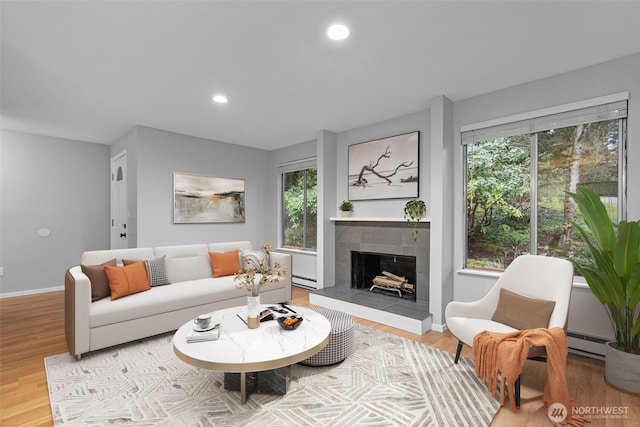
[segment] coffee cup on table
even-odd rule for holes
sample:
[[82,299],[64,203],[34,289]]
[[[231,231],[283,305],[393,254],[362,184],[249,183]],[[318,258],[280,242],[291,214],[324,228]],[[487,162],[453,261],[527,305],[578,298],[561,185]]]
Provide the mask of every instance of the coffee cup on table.
[[203,329],[205,329],[209,327],[212,319],[211,314],[203,314],[194,319],[194,322],[198,328]]

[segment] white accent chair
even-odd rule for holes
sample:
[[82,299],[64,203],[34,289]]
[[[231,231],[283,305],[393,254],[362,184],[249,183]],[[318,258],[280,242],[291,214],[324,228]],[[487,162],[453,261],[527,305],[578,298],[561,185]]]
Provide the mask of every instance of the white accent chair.
[[[474,337],[479,333],[485,331],[504,333],[518,331],[513,327],[491,320],[498,305],[501,288],[532,298],[557,302],[556,303],[549,320],[548,328],[561,327],[566,331],[567,327],[570,298],[573,281],[573,265],[567,260],[551,257],[531,255],[523,255],[516,258],[501,275],[492,288],[479,300],[472,302],[463,302],[453,301],[448,304],[445,310],[445,321],[450,332],[459,340],[454,363],[458,362],[463,344],[472,346]],[[538,360],[546,360],[545,348],[532,346],[529,351],[529,359]],[[514,384],[516,405],[520,406],[520,377]]]

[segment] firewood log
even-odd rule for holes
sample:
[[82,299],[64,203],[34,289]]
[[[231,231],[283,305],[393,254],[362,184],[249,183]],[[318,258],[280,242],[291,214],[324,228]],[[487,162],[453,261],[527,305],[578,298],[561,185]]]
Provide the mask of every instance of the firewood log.
[[393,280],[385,278],[381,276],[377,276],[377,277],[373,279],[373,283],[380,286],[387,286],[389,287],[402,288],[404,283]]
[[405,282],[407,281],[405,277],[396,275],[387,271],[383,271],[382,274],[387,277],[394,280],[401,282]]

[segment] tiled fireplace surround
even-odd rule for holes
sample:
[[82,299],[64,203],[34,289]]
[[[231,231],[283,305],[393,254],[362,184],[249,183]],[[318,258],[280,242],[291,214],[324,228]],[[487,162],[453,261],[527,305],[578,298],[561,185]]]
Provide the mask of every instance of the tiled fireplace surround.
[[[354,315],[402,329],[422,334],[431,328],[431,317],[429,313],[429,246],[430,224],[425,222],[419,224],[418,241],[413,240],[411,229],[405,221],[352,221],[346,220],[335,222],[335,286],[324,288],[310,293],[310,302],[342,310]],[[416,256],[416,301],[401,298],[391,293],[387,294],[376,292],[371,292],[367,289],[351,289],[351,251]]]

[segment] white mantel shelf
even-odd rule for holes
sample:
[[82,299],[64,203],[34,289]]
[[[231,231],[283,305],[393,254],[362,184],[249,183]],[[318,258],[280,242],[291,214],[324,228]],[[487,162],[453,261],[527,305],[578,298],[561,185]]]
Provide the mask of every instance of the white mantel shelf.
[[[405,218],[382,217],[329,217],[330,221],[335,222],[400,222],[404,223],[407,222]],[[423,218],[419,221],[422,223],[430,223],[430,218]]]

